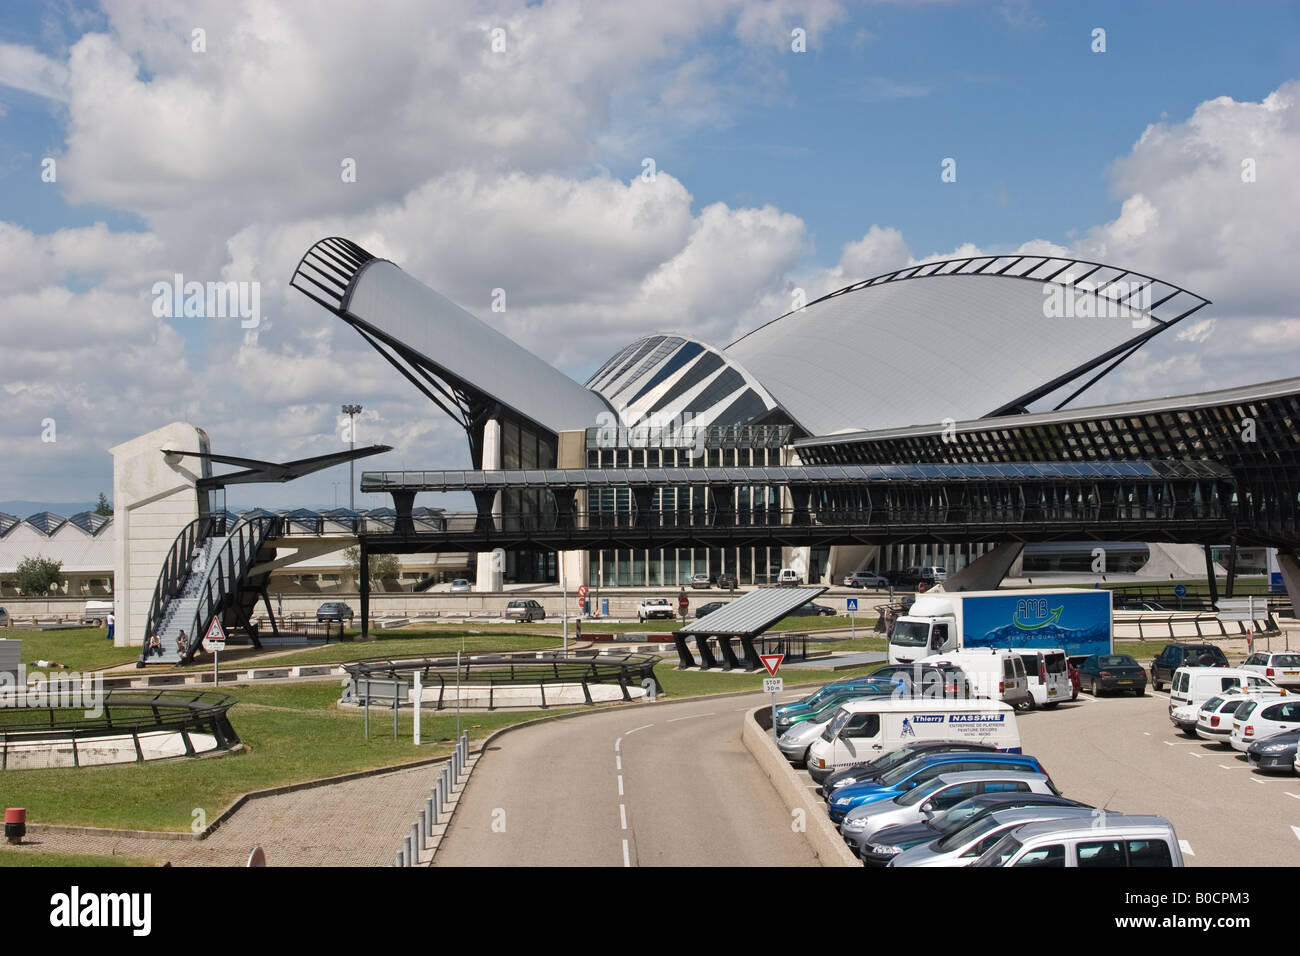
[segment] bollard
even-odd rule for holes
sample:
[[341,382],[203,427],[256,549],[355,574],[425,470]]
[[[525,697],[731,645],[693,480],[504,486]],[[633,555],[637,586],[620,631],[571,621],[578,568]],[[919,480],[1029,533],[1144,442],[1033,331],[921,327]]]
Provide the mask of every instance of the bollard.
[[426,838],[431,840],[432,836],[432,830],[437,822],[437,815],[434,806],[434,801],[432,797],[427,797],[424,810],[426,825]]
[[413,854],[418,862],[418,854],[423,850],[423,841],[419,822],[413,822],[411,825],[410,839],[413,847]]
[[25,808],[6,808],[4,816],[4,829],[7,842],[13,845],[19,845],[26,834],[25,817]]
[[413,845],[409,834],[404,837],[403,852],[404,850],[404,866],[408,867],[412,866]]
[[403,853],[399,850],[395,855],[394,867],[403,867]]
[[440,778],[435,784],[431,793],[430,800],[435,808],[434,813],[435,824],[438,815],[441,811],[443,806],[443,799],[442,795],[443,783]]

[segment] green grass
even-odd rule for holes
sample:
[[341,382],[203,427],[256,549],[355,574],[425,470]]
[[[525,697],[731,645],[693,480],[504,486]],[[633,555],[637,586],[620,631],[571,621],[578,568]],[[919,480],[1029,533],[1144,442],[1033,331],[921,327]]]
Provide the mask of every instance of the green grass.
[[[422,718],[422,737],[426,742],[417,748],[411,743],[412,720],[409,714],[399,716],[399,738],[393,739],[390,711],[371,710],[371,739],[364,740],[362,715],[333,708],[341,690],[337,682],[233,688],[240,701],[230,712],[230,720],[251,752],[214,758],[86,768],[7,771],[2,780],[6,805],[27,807],[28,823],[58,823],[134,829],[189,830],[195,808],[201,808],[210,823],[241,793],[450,753],[456,725],[455,713],[435,716],[426,711]],[[545,714],[566,712],[557,708],[549,711],[463,715],[462,724],[474,741],[502,727]]]
[[114,856],[86,855],[53,853],[7,849],[0,849],[0,868],[5,867],[149,867],[157,865],[150,861]]
[[131,662],[139,658],[140,648],[118,648],[106,639],[106,628],[84,628],[44,631],[21,628],[0,629],[0,638],[21,640],[21,660],[31,669],[35,660],[52,660],[77,671],[91,671]]
[[[677,670],[671,662],[666,661],[655,668],[661,690],[671,698],[762,690],[762,679],[767,676],[765,670],[753,673],[712,671],[702,672]],[[867,674],[883,665],[873,664],[841,671],[802,669],[787,669],[780,673],[787,689],[796,685],[817,685]]]
[[[321,663],[336,663],[375,658],[404,658],[428,656],[454,656],[459,649],[471,654],[558,648],[561,642],[554,636],[517,631],[504,634],[474,634],[463,628],[435,635],[423,630],[378,632],[384,636],[373,641],[333,643],[264,658],[244,656],[228,665],[223,657],[223,667],[277,667]],[[205,653],[202,663],[189,669],[212,670],[212,656]]]

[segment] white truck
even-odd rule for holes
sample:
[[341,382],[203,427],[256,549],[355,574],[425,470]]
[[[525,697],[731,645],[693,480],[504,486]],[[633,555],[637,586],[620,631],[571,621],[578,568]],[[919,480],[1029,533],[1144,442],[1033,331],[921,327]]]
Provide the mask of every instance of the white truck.
[[890,633],[888,655],[889,663],[910,663],[930,655],[979,648],[1003,648],[1012,650],[1062,648],[1071,659],[1113,652],[1112,592],[1098,589],[1060,589],[1048,589],[925,593],[918,596],[906,614],[897,618]]
[[637,619],[642,622],[654,619],[673,619],[675,615],[675,606],[667,598],[650,598],[641,602],[637,607]]

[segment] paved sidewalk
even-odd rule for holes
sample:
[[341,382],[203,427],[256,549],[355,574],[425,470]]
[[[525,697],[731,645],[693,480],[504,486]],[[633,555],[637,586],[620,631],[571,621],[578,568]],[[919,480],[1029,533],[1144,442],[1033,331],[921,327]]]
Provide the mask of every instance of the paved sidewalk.
[[249,801],[206,840],[169,840],[62,833],[30,833],[20,851],[113,855],[187,866],[244,866],[253,846],[262,845],[269,866],[389,866],[442,770],[442,764],[433,764]]

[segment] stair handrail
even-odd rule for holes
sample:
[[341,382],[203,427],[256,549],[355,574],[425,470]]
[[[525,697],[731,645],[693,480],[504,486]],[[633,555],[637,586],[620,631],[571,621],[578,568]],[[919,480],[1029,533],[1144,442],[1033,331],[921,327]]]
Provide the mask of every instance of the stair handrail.
[[224,533],[225,515],[207,515],[192,520],[179,532],[162,564],[146,618],[141,660],[147,661],[150,638],[157,632],[168,603],[178,595],[192,569],[194,552],[201,544],[214,535]]
[[[238,585],[249,569],[262,545],[268,537],[279,536],[284,520],[282,516],[261,515],[251,518],[241,518],[232,529],[225,543],[214,555],[201,591],[189,632],[190,637],[186,653],[177,663],[181,665],[190,663],[204,636],[206,626],[216,614],[223,612],[239,589]],[[216,582],[215,594],[213,587],[214,578]]]

